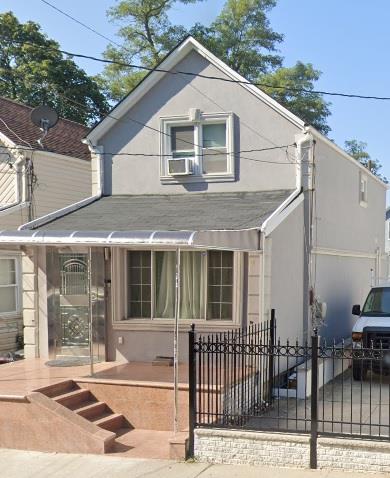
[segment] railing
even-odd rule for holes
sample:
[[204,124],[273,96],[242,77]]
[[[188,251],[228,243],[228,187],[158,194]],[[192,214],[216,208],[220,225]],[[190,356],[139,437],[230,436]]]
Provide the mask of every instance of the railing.
[[244,427],[248,416],[257,416],[269,408],[272,397],[273,363],[274,358],[273,354],[265,354],[264,349],[269,350],[273,346],[275,334],[275,319],[273,311],[271,320],[259,325],[251,325],[247,328],[196,337],[194,325],[189,334],[189,371],[190,429],[189,452],[193,454],[193,431],[195,427],[215,426],[222,427]]
[[219,427],[286,432],[307,433],[311,438],[311,467],[316,468],[317,437],[321,435],[346,436],[358,438],[390,440],[390,350],[379,341],[363,342],[353,347],[350,342],[327,343],[314,334],[309,343],[275,342],[275,319],[273,314],[272,321],[261,326],[252,326],[248,329],[218,334],[206,337],[196,337],[194,329],[189,333],[190,356],[190,442],[189,454],[193,453],[193,430],[197,427]]

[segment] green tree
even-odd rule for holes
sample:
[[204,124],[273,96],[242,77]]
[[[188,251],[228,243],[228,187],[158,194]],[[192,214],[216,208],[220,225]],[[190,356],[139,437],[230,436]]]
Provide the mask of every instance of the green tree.
[[330,130],[326,120],[330,113],[329,107],[330,103],[326,102],[320,94],[313,92],[314,86],[314,82],[318,80],[322,72],[314,69],[312,63],[305,64],[301,62],[297,62],[295,66],[289,68],[283,67],[272,73],[260,76],[259,80],[261,84],[269,86],[261,86],[261,89],[271,96],[277,101],[300,118],[306,123],[311,125],[324,134],[328,134]]
[[364,166],[370,170],[373,174],[386,183],[388,183],[388,179],[379,172],[382,167],[381,163],[376,159],[371,159],[370,155],[367,151],[367,143],[354,139],[345,141],[344,146],[345,151]]
[[[59,52],[54,50],[59,48],[59,44],[45,35],[38,24],[33,22],[20,23],[11,11],[0,15],[0,95],[14,99],[31,106],[46,104],[52,106],[58,113],[62,117],[85,124],[90,124],[107,112],[109,106],[97,83],[80,68],[75,63],[71,58],[65,57]],[[74,103],[65,99],[62,94],[71,99]],[[85,108],[80,107],[81,103]]]
[[[277,53],[277,47],[284,36],[272,30],[267,14],[276,4],[276,0],[227,0],[222,11],[209,27],[196,23],[188,32],[196,38],[218,57],[250,81],[272,85],[263,89],[288,109],[326,135],[330,130],[326,120],[330,114],[329,105],[320,94],[314,92],[314,84],[322,74],[310,64],[297,63],[293,68],[282,68],[282,59]],[[168,13],[174,2],[173,0],[121,0],[118,5],[109,10],[110,20],[125,22],[118,33],[124,42],[125,47],[119,48],[111,46],[105,51],[105,56],[110,59],[128,63],[138,62],[149,67],[154,67],[169,50],[173,48],[186,32],[182,26],[174,26],[169,22]],[[143,77],[146,73],[117,65],[108,65],[100,79],[102,85],[113,99],[119,99],[129,92]],[[193,3],[198,0],[179,0],[183,3]]]
[[[123,44],[122,48],[110,44],[104,53],[105,58],[116,61],[130,63],[140,62],[143,66],[154,67],[187,33],[184,27],[173,25],[168,18],[168,12],[174,4],[175,0],[121,0],[118,4],[111,8],[107,12],[110,21],[121,24],[118,34]],[[99,76],[100,85],[104,88],[112,99],[119,100],[133,88],[145,75],[143,71],[112,64],[106,67],[103,74]],[[184,4],[194,3],[201,0],[176,0]]]
[[277,44],[283,40],[283,35],[273,31],[266,14],[276,5],[276,0],[227,0],[220,14],[208,28],[198,23],[189,32],[218,57],[250,81],[256,81],[260,73],[267,73],[282,65],[282,58],[276,54]]

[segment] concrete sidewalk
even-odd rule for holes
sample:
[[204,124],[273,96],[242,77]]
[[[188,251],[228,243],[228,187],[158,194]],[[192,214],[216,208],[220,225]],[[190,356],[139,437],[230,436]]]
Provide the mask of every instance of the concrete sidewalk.
[[[209,465],[201,463],[179,463],[166,460],[147,460],[124,458],[100,455],[62,454],[0,449],[0,477],[5,478],[70,478],[119,478],[123,477],[130,478],[139,478],[143,477],[152,478],[242,478],[285,478],[287,474],[289,478],[347,478],[364,474],[324,470],[309,470],[286,468],[269,468],[256,466],[234,465]],[[385,477],[389,474],[373,473],[369,477]]]

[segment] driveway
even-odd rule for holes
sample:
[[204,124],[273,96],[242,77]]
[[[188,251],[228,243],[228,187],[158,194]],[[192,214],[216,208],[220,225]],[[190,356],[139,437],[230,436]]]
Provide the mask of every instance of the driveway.
[[[386,376],[368,373],[366,380],[362,381],[354,381],[350,368],[319,390],[318,410],[319,432],[327,433],[348,434],[381,437],[390,437],[390,377]],[[305,400],[292,398],[293,390],[289,397],[276,397],[272,409],[261,417],[251,419],[247,425],[248,428],[254,429],[275,430],[279,429],[295,431],[310,431],[310,422],[311,410],[310,397]]]

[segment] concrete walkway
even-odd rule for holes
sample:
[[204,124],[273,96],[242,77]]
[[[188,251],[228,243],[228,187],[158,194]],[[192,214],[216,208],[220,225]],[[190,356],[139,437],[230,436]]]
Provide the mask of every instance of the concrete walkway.
[[[181,463],[165,460],[148,460],[120,458],[98,455],[60,454],[35,452],[4,449],[0,449],[0,474],[2,478],[92,478],[139,478],[143,477],[152,478],[252,478],[285,478],[288,474],[288,478],[351,478],[355,476],[363,476],[363,474],[324,470],[312,470],[277,468],[269,468],[256,466],[232,465],[210,465],[199,463]],[[390,475],[379,473],[370,473],[369,477],[384,477]]]

